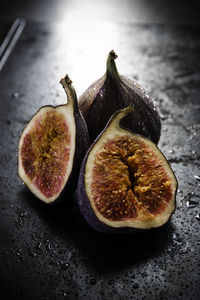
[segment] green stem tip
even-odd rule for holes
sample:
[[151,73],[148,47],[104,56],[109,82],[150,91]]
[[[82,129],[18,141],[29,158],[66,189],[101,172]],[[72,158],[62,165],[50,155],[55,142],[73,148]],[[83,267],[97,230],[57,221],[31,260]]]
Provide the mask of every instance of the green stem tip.
[[66,73],[65,77],[60,80],[60,82],[64,88],[65,85],[71,85],[72,83],[72,81]]
[[68,101],[68,102],[72,102],[77,105],[77,97],[76,92],[72,84],[72,80],[70,79],[68,75],[64,75],[66,76],[64,77],[60,80],[61,85],[62,85],[67,95]]
[[114,50],[112,50],[109,52],[109,56],[113,58],[114,59],[116,59],[118,57]]
[[110,76],[112,78],[121,80],[120,79],[120,77],[115,63],[115,59],[118,57],[114,51],[115,50],[111,50],[109,53],[107,60],[106,73],[108,77]]

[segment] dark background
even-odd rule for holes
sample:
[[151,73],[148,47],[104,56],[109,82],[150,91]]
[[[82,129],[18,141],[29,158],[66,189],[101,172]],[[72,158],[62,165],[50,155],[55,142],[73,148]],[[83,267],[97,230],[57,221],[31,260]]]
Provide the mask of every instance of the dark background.
[[[200,173],[199,147],[200,127],[200,38],[200,23],[198,1],[168,1],[130,0],[94,1],[90,0],[76,1],[41,1],[1,1],[0,16],[0,36],[1,42],[14,18],[21,17],[27,21],[23,33],[0,74],[0,123],[1,132],[0,155],[0,299],[119,299],[170,300],[175,299],[198,300],[200,292],[200,222],[198,216],[200,209],[199,179]],[[120,73],[134,79],[146,88],[154,97],[162,119],[162,131],[159,146],[169,161],[176,175],[179,185],[177,196],[177,208],[169,223],[158,229],[132,235],[106,235],[97,233],[88,226],[82,217],[73,197],[67,194],[62,204],[50,207],[42,203],[31,194],[18,178],[17,171],[17,147],[19,138],[24,126],[41,105],[65,103],[65,96],[59,81],[67,72],[70,76],[79,96],[90,84],[104,74],[106,57],[112,48],[119,56],[116,62]]]

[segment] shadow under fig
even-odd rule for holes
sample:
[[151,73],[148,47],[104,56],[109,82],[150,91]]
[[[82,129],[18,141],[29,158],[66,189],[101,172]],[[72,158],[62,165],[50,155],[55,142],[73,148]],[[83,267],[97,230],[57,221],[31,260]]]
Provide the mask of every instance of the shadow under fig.
[[32,209],[36,212],[39,217],[43,219],[48,226],[51,234],[52,232],[62,239],[66,239],[66,242],[71,243],[71,246],[78,250],[81,255],[81,260],[90,268],[99,273],[105,273],[125,270],[135,266],[138,266],[154,257],[159,257],[172,242],[172,238],[174,229],[170,221],[162,227],[140,232],[124,234],[107,234],[99,233],[94,230],[86,223],[79,210],[78,206],[74,197],[69,195],[62,196],[64,201],[57,204],[49,205],[43,203],[34,196],[28,189],[24,188],[20,195],[22,200]]

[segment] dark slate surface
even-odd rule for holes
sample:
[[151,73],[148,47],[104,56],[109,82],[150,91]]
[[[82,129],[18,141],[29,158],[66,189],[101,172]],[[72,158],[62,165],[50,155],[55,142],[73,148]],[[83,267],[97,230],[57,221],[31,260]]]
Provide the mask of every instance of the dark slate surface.
[[[56,24],[29,23],[15,49],[0,75],[0,120],[1,124],[0,165],[0,299],[6,299],[127,299],[170,300],[175,299],[198,300],[200,292],[200,220],[196,217],[200,212],[200,179],[199,141],[200,133],[200,63],[199,58],[200,48],[200,27],[183,27],[151,25],[134,25],[107,22],[94,24],[93,32],[96,36],[86,38],[82,36],[86,28],[77,28],[73,37],[68,27]],[[159,229],[132,235],[105,235],[96,233],[86,224],[79,211],[73,198],[67,195],[65,203],[49,207],[37,200],[26,188],[17,176],[17,144],[21,133],[27,121],[40,106],[46,104],[57,104],[65,102],[64,92],[58,82],[66,72],[70,74],[79,95],[93,81],[104,73],[106,56],[113,47],[119,56],[117,63],[121,73],[135,79],[149,90],[154,97],[162,118],[162,132],[159,146],[170,162],[179,182],[177,197],[177,208],[169,223]]]

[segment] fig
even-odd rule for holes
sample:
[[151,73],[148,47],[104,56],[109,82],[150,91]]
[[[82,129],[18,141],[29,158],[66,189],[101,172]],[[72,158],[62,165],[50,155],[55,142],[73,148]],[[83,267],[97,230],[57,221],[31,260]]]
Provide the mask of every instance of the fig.
[[79,98],[79,107],[86,121],[91,141],[93,141],[104,128],[109,119],[114,112],[130,105],[134,106],[134,111],[122,120],[122,125],[150,139],[157,144],[160,138],[161,124],[159,114],[154,101],[148,93],[138,84],[132,80],[125,77],[119,74],[115,62],[117,56],[113,50],[109,54],[107,60],[107,66],[105,75],[92,84]]
[[165,157],[154,143],[149,139],[122,127],[120,123],[123,118],[132,113],[133,108],[130,106],[113,114],[103,131],[90,147],[83,161],[80,172],[79,177],[77,193],[77,200],[81,211],[84,217],[91,227],[100,232],[130,232],[159,227],[167,222],[175,210],[175,198],[177,186],[177,181],[173,172]]
[[67,75],[60,81],[65,91],[68,99],[67,104],[56,106],[44,106],[40,108],[27,124],[19,140],[18,159],[18,173],[20,178],[27,186],[33,194],[45,203],[54,203],[64,189],[71,192],[75,190],[81,163],[85,154],[89,147],[90,143],[86,124],[78,107],[76,92],[72,85],[72,82]]

